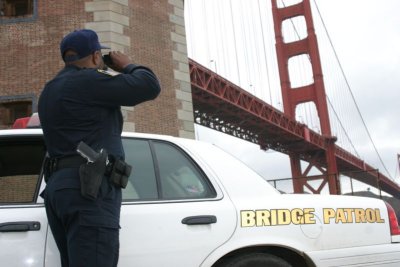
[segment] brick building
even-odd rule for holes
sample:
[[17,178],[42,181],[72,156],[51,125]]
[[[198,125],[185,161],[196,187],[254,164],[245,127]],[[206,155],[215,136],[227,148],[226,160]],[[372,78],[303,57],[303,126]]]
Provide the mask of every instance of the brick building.
[[101,42],[116,50],[122,51],[130,55],[134,62],[148,66],[155,72],[160,79],[163,93],[155,100],[132,108],[123,106],[124,122],[124,130],[165,134],[190,138],[194,138],[193,111],[184,23],[184,0],[73,0],[69,1],[59,0],[0,0],[0,128],[9,128],[15,119],[26,116],[37,110],[37,102],[42,86],[64,66],[59,53],[59,41],[70,31],[81,28],[90,28],[97,32]]

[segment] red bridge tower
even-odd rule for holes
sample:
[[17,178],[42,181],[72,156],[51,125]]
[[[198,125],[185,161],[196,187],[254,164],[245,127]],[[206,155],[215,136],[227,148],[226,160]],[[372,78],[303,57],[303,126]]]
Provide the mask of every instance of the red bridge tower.
[[[301,164],[301,156],[294,153],[289,154],[293,179],[294,192],[303,194],[305,186],[314,193],[320,193],[325,185],[328,184],[330,194],[340,194],[340,186],[337,178],[338,170],[335,155],[335,144],[336,138],[332,136],[331,131],[321,64],[320,59],[317,40],[315,33],[311,11],[310,0],[304,0],[297,4],[286,7],[278,8],[277,4],[277,0],[272,0],[272,8],[274,23],[277,55],[279,71],[284,108],[284,113],[292,119],[295,119],[296,107],[300,104],[313,101],[316,107],[320,123],[321,133],[325,138],[327,144],[327,148],[325,152],[326,164],[327,168],[323,168],[316,160],[308,159],[309,165],[303,172]],[[313,79],[313,83],[302,87],[292,88],[289,73],[289,58],[306,54],[310,59],[312,69]],[[306,24],[308,36],[301,40],[285,43],[282,32],[282,25],[284,21],[299,16],[303,16]],[[312,167],[315,167],[323,174],[317,178],[322,180],[321,185],[316,189],[307,182],[316,178],[307,177]]]

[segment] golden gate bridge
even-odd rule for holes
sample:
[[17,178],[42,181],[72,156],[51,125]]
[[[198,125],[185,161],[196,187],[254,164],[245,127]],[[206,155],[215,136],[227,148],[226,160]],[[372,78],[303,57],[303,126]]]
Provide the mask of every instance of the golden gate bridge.
[[[400,186],[384,173],[361,159],[351,140],[347,143],[351,145],[345,148],[337,144],[344,139],[350,139],[341,122],[338,123],[344,136],[336,136],[332,133],[331,117],[338,117],[339,112],[334,109],[330,100],[326,93],[325,81],[329,74],[324,76],[312,13],[311,0],[296,1],[290,5],[285,5],[285,1],[271,0],[270,10],[272,14],[276,58],[283,104],[280,110],[232,82],[217,73],[217,62],[214,58],[210,60],[214,65],[214,72],[193,60],[189,61],[195,119],[196,123],[256,144],[263,150],[271,149],[289,155],[294,192],[301,193],[305,192],[320,193],[327,186],[331,194],[341,194],[340,176],[344,175],[395,196],[399,198]],[[305,122],[300,120],[301,104],[311,106],[315,118]],[[305,81],[298,83],[293,70],[296,66],[302,68],[306,68],[309,76]],[[231,24],[241,24],[241,30],[245,28],[244,23],[234,19],[235,12],[230,2]],[[240,60],[240,49],[236,43],[234,51],[237,65]],[[258,24],[253,22],[249,28],[263,27],[263,20]],[[320,180],[316,189],[310,181]],[[311,169],[317,169],[321,174],[312,175]],[[223,26],[227,23],[220,15],[219,21]],[[234,28],[231,33],[235,42],[236,37]],[[304,62],[291,64],[292,59]],[[244,64],[248,63],[249,59],[244,59]],[[257,2],[260,13],[260,1]],[[217,52],[224,53],[220,48]],[[306,167],[302,163],[307,162]]]

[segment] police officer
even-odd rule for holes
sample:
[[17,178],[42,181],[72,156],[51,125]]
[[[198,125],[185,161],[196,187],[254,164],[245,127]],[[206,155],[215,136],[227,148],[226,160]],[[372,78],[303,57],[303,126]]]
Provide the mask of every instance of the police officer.
[[103,149],[116,159],[123,160],[124,154],[121,139],[123,121],[120,106],[132,106],[156,98],[160,92],[160,86],[157,77],[149,68],[132,63],[128,56],[120,52],[109,52],[111,62],[108,66],[121,74],[114,75],[106,70],[101,51],[105,47],[100,45],[97,34],[93,30],[84,29],[72,32],[65,36],[60,44],[60,50],[65,66],[53,79],[46,84],[41,94],[38,106],[40,119],[49,156],[47,167],[47,185],[43,195],[49,224],[59,250],[63,267],[106,267],[117,266],[119,254],[119,228],[121,200],[121,187],[111,182],[106,173],[101,181],[97,197],[89,198],[82,195],[79,168],[87,161],[76,153],[78,142],[83,141],[96,151]]

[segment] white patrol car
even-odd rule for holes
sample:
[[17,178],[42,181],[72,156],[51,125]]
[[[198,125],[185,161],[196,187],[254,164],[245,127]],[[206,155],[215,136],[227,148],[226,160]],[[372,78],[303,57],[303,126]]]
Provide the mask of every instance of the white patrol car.
[[[165,136],[130,133],[123,133],[123,142],[127,160],[134,168],[127,187],[123,192],[120,239],[121,243],[119,267],[160,267],[248,267],[375,266],[400,267],[400,232],[394,210],[383,201],[370,198],[342,196],[281,194],[257,174],[238,160],[213,145],[197,141]],[[47,223],[43,201],[39,194],[45,185],[41,173],[41,166],[45,152],[41,129],[0,130],[0,265],[8,267],[60,267],[59,254]]]

